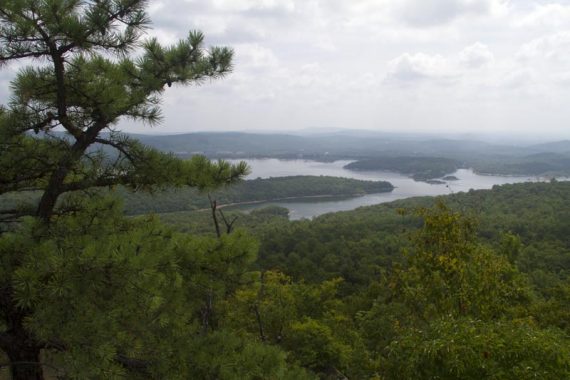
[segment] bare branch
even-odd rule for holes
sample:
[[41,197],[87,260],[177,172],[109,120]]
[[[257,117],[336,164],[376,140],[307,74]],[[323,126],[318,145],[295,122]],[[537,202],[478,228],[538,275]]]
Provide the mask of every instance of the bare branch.
[[232,231],[233,226],[236,221],[239,217],[240,216],[234,216],[231,221],[228,221],[222,210],[223,209],[218,209],[218,213],[219,212],[226,227],[226,231],[229,235]]

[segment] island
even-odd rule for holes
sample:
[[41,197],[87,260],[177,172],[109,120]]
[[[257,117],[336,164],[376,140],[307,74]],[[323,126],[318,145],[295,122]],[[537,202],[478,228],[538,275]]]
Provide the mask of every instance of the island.
[[453,159],[437,157],[426,157],[404,156],[402,157],[385,157],[359,160],[348,164],[343,167],[349,170],[360,171],[374,171],[383,170],[396,172],[410,176],[417,181],[425,181],[440,178],[450,173],[457,171],[461,166],[460,162]]
[[[259,178],[251,180],[247,180],[230,187],[214,191],[209,194],[212,200],[216,200],[218,207],[224,207],[232,205],[299,199],[345,197],[361,196],[366,194],[390,192],[395,188],[391,183],[383,181],[366,181],[346,178],[327,176],[289,176],[287,177]],[[176,189],[172,188],[153,194],[130,192],[125,189],[116,190],[124,197],[125,212],[130,215],[142,214],[150,212],[159,213],[164,213],[176,211],[190,211],[210,208],[208,194],[189,188]]]

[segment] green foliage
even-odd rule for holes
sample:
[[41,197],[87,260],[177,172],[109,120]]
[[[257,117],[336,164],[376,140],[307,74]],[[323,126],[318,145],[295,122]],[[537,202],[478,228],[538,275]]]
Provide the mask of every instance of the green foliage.
[[[365,285],[378,278],[383,270],[391,267],[394,263],[402,260],[400,252],[410,243],[402,236],[403,228],[414,228],[418,223],[417,218],[410,216],[400,216],[395,212],[396,204],[391,204],[376,208],[364,208],[350,212],[324,215],[311,221],[298,221],[285,224],[275,221],[256,229],[261,242],[259,263],[262,268],[281,270],[289,274],[295,279],[303,279],[309,282],[318,282],[341,276],[348,285]],[[244,217],[242,222],[247,223]]]
[[[223,319],[233,327],[252,337],[256,337],[259,341],[280,346],[289,353],[289,360],[324,376],[345,373],[349,376],[358,376],[367,371],[369,366],[366,362],[367,355],[354,328],[342,307],[338,292],[342,281],[337,279],[314,285],[292,282],[290,277],[276,271],[267,271],[260,274],[254,283],[238,290],[229,302]],[[338,333],[345,328],[349,328],[343,333]]]
[[[352,196],[370,193],[387,192],[394,188],[391,184],[381,181],[362,181],[351,179],[321,176],[294,176],[263,179],[247,180],[225,188],[211,190],[222,181],[214,182],[211,187],[201,186],[202,189],[209,190],[212,198],[217,200],[219,205],[228,205],[240,203],[251,203],[310,197]],[[192,188],[171,189],[161,192],[157,192],[153,194],[121,192],[125,199],[125,207],[128,214],[140,214],[152,212],[163,213],[178,211],[188,211],[210,207],[209,201],[205,193]],[[206,170],[194,170],[191,172],[204,173],[207,179],[210,172],[207,167]],[[228,163],[219,160],[218,165]],[[228,178],[230,175],[222,175],[221,178]],[[206,180],[194,181],[201,184]],[[215,172],[216,167],[210,171]],[[190,162],[197,159],[192,158]]]
[[[190,185],[205,189],[232,183],[248,172],[244,163],[233,166],[223,161],[214,164],[200,156],[186,163],[115,131],[115,124],[124,117],[154,125],[160,121],[159,96],[174,83],[187,84],[225,76],[231,69],[232,49],[214,47],[206,51],[203,45],[204,35],[192,31],[186,39],[171,47],[163,47],[155,40],[140,41],[141,33],[148,27],[149,21],[144,10],[146,2],[141,0],[71,1],[57,1],[41,2],[26,0],[4,2],[0,8],[0,63],[25,58],[43,58],[49,64],[23,67],[12,83],[13,94],[9,106],[0,116],[2,151],[0,159],[0,194],[12,191],[40,191],[39,204],[31,205],[35,212],[22,208],[13,211],[11,215],[34,214],[46,220],[54,214],[58,198],[64,194],[99,187],[122,185],[132,189],[153,189],[168,186]],[[136,46],[141,48],[138,58],[128,55]],[[63,129],[66,133],[56,132],[57,128]]]
[[[476,237],[473,221],[451,210],[442,203],[438,203],[432,208],[418,210],[425,224],[412,238],[414,245],[404,266],[396,269],[386,283],[387,291],[376,301],[371,310],[360,317],[365,332],[376,327],[386,336],[371,335],[368,346],[384,357],[382,371],[387,378],[410,379],[473,379],[477,378],[510,379],[545,377],[563,378],[568,376],[570,368],[566,352],[570,347],[567,336],[557,329],[542,329],[533,323],[534,317],[529,307],[533,298],[531,289],[523,276],[508,260],[507,256],[498,254],[480,245]],[[517,246],[511,237],[507,237],[506,247]]]
[[245,288],[238,290],[227,314],[227,318],[233,321],[234,326],[243,328],[251,334],[257,335],[261,341],[267,341],[275,343],[279,343],[287,334],[291,324],[297,318],[299,313],[295,291],[298,285],[292,284],[290,278],[278,272],[265,272],[260,274],[255,283]]
[[331,328],[320,322],[312,319],[305,320],[296,322],[291,325],[290,337],[286,341],[285,346],[294,351],[296,359],[304,366],[313,370],[326,372],[331,370],[331,363],[337,364],[341,368],[346,365],[350,351],[350,347],[339,342],[334,336]]
[[435,320],[424,329],[408,331],[390,344],[384,370],[387,379],[497,379],[534,379],[539,378],[564,379],[570,377],[570,343],[567,336],[555,330],[541,330],[527,323],[514,321],[486,322],[468,319],[447,319]]
[[538,289],[543,293],[544,297],[531,306],[531,310],[537,321],[541,327],[557,327],[564,330],[568,334],[570,331],[570,280],[566,279],[565,281],[552,281],[553,285],[548,284]]
[[[568,183],[522,184],[451,196],[433,207],[420,207],[418,213],[397,213],[401,207],[414,208],[432,203],[429,199],[409,200],[320,217],[312,221],[282,223],[275,220],[255,232],[261,239],[261,257],[258,265],[267,268],[279,268],[295,278],[306,280],[305,284],[286,279],[273,289],[266,283],[265,293],[251,288],[234,311],[240,320],[249,319],[248,333],[259,336],[252,304],[267,314],[269,310],[287,311],[287,324],[279,344],[301,363],[318,371],[321,377],[328,378],[335,367],[350,378],[458,378],[485,377],[506,379],[527,378],[541,375],[554,378],[567,376],[567,363],[561,359],[570,345],[562,330],[568,328],[567,285],[561,282],[566,276],[556,267],[542,271],[542,278],[534,268],[528,275],[518,270],[545,265],[527,256],[529,244],[557,239],[566,245],[568,234],[556,232],[564,225]],[[323,280],[339,277],[343,277],[331,299],[306,298],[310,291],[297,291],[293,289],[318,289]],[[545,232],[545,236],[536,236],[532,228],[516,229],[512,227],[532,223]],[[551,251],[554,258],[563,256],[565,248]],[[515,235],[510,231],[529,231],[532,235]],[[492,347],[493,359],[481,359]],[[478,224],[471,215],[476,211],[480,211]],[[318,341],[323,348],[320,352],[313,343]],[[549,216],[546,220],[538,217],[547,211]],[[521,342],[507,347],[512,339]],[[288,301],[279,303],[285,293]]]
[[503,314],[511,304],[524,302],[528,297],[527,285],[514,266],[505,258],[478,244],[474,222],[449,209],[442,203],[437,203],[433,209],[420,209],[418,212],[425,224],[413,238],[414,247],[408,254],[408,259],[404,269],[396,271],[390,286],[396,293],[394,297],[409,302],[412,310],[422,310],[422,317],[472,315],[483,319]]
[[275,380],[279,379],[302,380],[314,379],[314,376],[300,368],[286,364],[286,354],[277,348],[235,336],[235,334],[221,331],[195,340],[192,362],[196,364],[192,369],[192,378],[203,379],[212,379],[235,380],[248,379],[255,380],[268,379]]
[[[24,58],[40,58],[34,65],[21,68],[12,83],[12,95],[8,107],[0,107],[0,259],[3,265],[0,271],[0,347],[9,360],[12,379],[43,379],[43,368],[50,368],[55,376],[66,378],[152,378],[187,379],[197,374],[206,378],[289,378],[283,351],[247,341],[218,325],[217,311],[220,304],[252,276],[246,275],[257,253],[257,243],[242,231],[216,238],[175,233],[151,217],[127,219],[115,201],[96,188],[123,188],[149,191],[184,186],[210,191],[239,181],[249,171],[245,163],[212,162],[200,155],[185,161],[151,148],[115,130],[119,120],[126,118],[149,124],[160,122],[159,96],[174,83],[189,84],[222,77],[231,70],[232,49],[205,46],[203,34],[191,31],[187,38],[170,47],[161,46],[155,39],[140,40],[149,23],[144,0],[50,1],[4,1],[0,6],[0,65]],[[225,356],[216,361],[202,355],[202,345],[214,353],[225,347]]]
[[278,206],[269,206],[261,208],[252,210],[250,214],[254,216],[272,216],[288,218],[289,214],[289,210],[287,208]]
[[[126,371],[116,359],[117,355],[123,355],[152,363],[147,370],[160,377],[183,378],[193,370],[187,359],[195,337],[215,327],[215,319],[204,320],[204,310],[222,301],[245,277],[245,269],[255,259],[256,243],[239,232],[219,239],[175,234],[151,219],[141,220],[124,219],[110,202],[104,200],[99,203],[91,202],[89,209],[73,216],[64,216],[46,227],[31,219],[15,233],[4,234],[0,241],[0,256],[3,260],[2,278],[9,278],[14,288],[14,298],[20,308],[30,311],[25,321],[26,328],[33,332],[35,337],[52,347],[49,357],[69,376],[82,378],[124,376]],[[257,352],[243,351],[237,355],[257,355]]]
[[[142,166],[137,174],[130,177],[137,186],[113,186],[111,192],[119,194],[124,200],[125,212],[131,215],[151,213],[166,213],[207,209],[211,206],[206,192],[222,206],[242,203],[246,204],[289,199],[343,197],[390,191],[394,188],[388,182],[364,181],[343,178],[319,176],[299,176],[249,180],[236,183],[236,180],[249,171],[243,162],[234,166],[223,160],[212,162],[201,156],[195,156],[185,161],[178,160],[173,157],[156,156],[154,161],[149,158],[144,159],[144,174]],[[40,192],[16,193],[12,192],[0,195],[0,199],[3,203],[0,210],[37,204]],[[188,184],[194,187],[181,187]],[[280,215],[286,216],[282,209]],[[155,170],[158,174],[154,175]]]
[[[411,200],[290,224],[280,208],[241,217],[260,242],[242,228],[216,235],[176,232],[153,217],[126,218],[117,202],[100,188],[156,191],[189,185],[194,196],[199,190],[214,193],[219,203],[302,196],[343,195],[392,190],[389,184],[320,177],[300,177],[248,181],[239,188],[218,189],[239,181],[249,171],[244,163],[212,162],[200,155],[184,161],[149,147],[114,130],[124,117],[151,124],[160,122],[159,97],[171,84],[190,84],[224,76],[231,68],[232,50],[225,48],[204,48],[204,36],[196,31],[170,48],[140,37],[149,24],[143,0],[49,1],[24,0],[3,2],[0,6],[0,64],[23,58],[40,58],[36,65],[21,69],[13,82],[11,103],[0,110],[0,308],[0,344],[15,380],[42,378],[44,366],[61,378],[267,379],[356,378],[416,379],[451,378],[527,379],[569,377],[568,305],[569,295],[569,183],[529,184],[452,196],[431,208],[432,199]],[[407,160],[382,160],[383,169],[400,170],[422,179],[438,177],[459,167],[455,160],[411,158]],[[395,212],[401,207],[427,206],[414,215]],[[470,216],[475,209],[480,215],[480,231]],[[189,221],[185,229],[204,229]]]

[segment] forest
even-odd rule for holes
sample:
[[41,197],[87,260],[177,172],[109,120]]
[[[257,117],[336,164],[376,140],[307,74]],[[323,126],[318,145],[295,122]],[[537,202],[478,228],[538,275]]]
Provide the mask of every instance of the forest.
[[[124,204],[124,212],[128,215],[136,215],[148,213],[163,213],[207,209],[211,207],[211,201],[216,201],[218,206],[222,207],[238,204],[257,203],[281,200],[311,198],[329,198],[350,197],[373,193],[391,192],[394,188],[390,183],[383,181],[365,181],[346,178],[323,176],[289,176],[263,179],[259,178],[240,182],[233,185],[214,189],[201,189],[186,187],[167,187],[150,192],[134,192],[122,186],[109,190],[102,190],[101,195],[108,194],[117,194]],[[0,210],[26,208],[26,204],[39,200],[40,192],[21,193],[15,192],[0,194]],[[60,202],[65,202],[64,196]]]
[[557,153],[537,153],[531,155],[518,158],[505,158],[501,160],[480,160],[474,163],[475,170],[480,173],[495,174],[518,175],[534,175],[567,176],[570,174],[568,169],[570,166],[570,155]]
[[168,189],[154,194],[134,193],[121,188],[119,192],[125,201],[125,212],[132,215],[152,212],[159,213],[194,210],[207,208],[211,206],[209,200],[216,200],[220,206],[244,203],[255,203],[291,199],[314,198],[347,197],[375,193],[389,192],[393,190],[393,186],[389,183],[384,181],[365,181],[338,177],[318,176],[289,176],[264,179],[259,178],[240,182],[235,185],[212,191],[208,195],[193,189]]
[[[525,379],[570,379],[570,182],[557,182],[510,185],[434,198],[414,198],[296,222],[289,222],[285,208],[272,207],[245,214],[220,208],[220,203],[312,195],[340,195],[393,190],[392,184],[321,177],[305,177],[244,181],[249,169],[245,162],[212,161],[200,153],[185,157],[152,147],[118,130],[122,119],[155,126],[161,121],[160,99],[174,84],[190,86],[221,79],[233,70],[234,51],[226,47],[206,47],[204,34],[194,30],[171,46],[143,34],[151,27],[146,1],[138,0],[21,0],[0,3],[0,67],[20,64],[10,85],[11,99],[0,110],[0,377],[16,380],[77,379]],[[206,207],[186,199],[186,194],[205,196]]]
[[[253,234],[260,242],[258,258],[253,265],[259,274],[257,291],[250,291],[244,318],[251,317],[249,332],[264,340],[272,340],[322,378],[337,378],[329,372],[339,371],[348,378],[427,379],[471,379],[480,378],[529,379],[535,376],[567,378],[570,368],[565,358],[570,347],[568,338],[570,254],[570,184],[565,182],[508,185],[436,198],[426,197],[400,201],[322,216],[313,220],[289,222],[284,214],[275,209],[239,216],[238,225]],[[193,215],[185,213],[173,218],[171,213],[160,217],[179,231],[198,230],[187,220],[198,219],[203,227],[208,221],[208,214]],[[310,334],[303,342],[311,347],[302,346],[296,334]],[[327,285],[327,297],[307,302],[306,297],[321,297]],[[552,360],[561,360],[559,371],[550,366]],[[200,232],[213,236],[213,228],[209,227]],[[274,281],[280,285],[282,293],[276,293]]]

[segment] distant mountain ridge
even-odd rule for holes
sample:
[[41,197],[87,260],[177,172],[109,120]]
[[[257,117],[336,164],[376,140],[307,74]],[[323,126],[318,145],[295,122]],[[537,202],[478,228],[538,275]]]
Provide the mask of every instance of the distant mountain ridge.
[[570,140],[561,140],[563,141],[558,141],[546,143],[537,144],[529,146],[528,148],[543,153],[555,153],[570,154]]
[[[523,146],[508,143],[496,144],[477,140],[442,138],[428,134],[408,135],[393,133],[377,133],[362,131],[355,133],[344,130],[336,132],[326,132],[306,135],[279,133],[214,132],[201,132],[173,135],[131,135],[147,145],[185,157],[201,153],[211,158],[256,158],[309,159],[322,161],[383,159],[390,160],[406,157],[409,159],[427,157],[457,161],[457,167],[470,167],[480,173],[488,174],[570,176],[570,141],[567,140]],[[418,173],[418,171],[409,169],[408,173]],[[429,175],[420,174],[422,180]]]
[[537,152],[523,147],[504,145],[496,145],[484,142],[471,140],[436,139],[431,136],[418,136],[415,140],[412,135],[402,138],[395,134],[383,135],[352,135],[345,132],[301,136],[292,134],[266,134],[235,132],[199,132],[190,134],[168,135],[132,135],[147,144],[162,150],[189,154],[200,153],[211,155],[288,155],[302,155],[302,154],[343,156],[348,158],[355,157],[366,157],[382,155],[398,156],[403,154],[414,155],[436,154],[453,158],[460,154],[472,153],[503,154],[523,155]]

